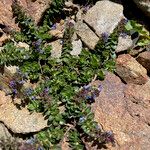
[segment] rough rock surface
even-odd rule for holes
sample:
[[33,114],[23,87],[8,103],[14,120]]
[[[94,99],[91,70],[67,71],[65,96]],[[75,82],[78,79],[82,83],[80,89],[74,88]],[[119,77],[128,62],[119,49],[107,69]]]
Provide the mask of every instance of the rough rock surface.
[[119,36],[118,40],[118,44],[116,50],[115,51],[116,53],[125,51],[126,50],[127,50],[132,47],[133,42],[132,41],[131,36],[128,36],[128,35],[124,37],[120,36]]
[[5,124],[0,123],[0,139],[8,139],[12,137],[8,130],[4,125]]
[[72,55],[79,55],[81,53],[82,49],[82,43],[80,39],[79,40],[73,41],[72,40],[72,44],[73,50],[69,53]]
[[[144,122],[131,115],[128,111],[127,101],[130,100],[126,97],[125,96],[124,92],[126,89],[126,85],[122,83],[120,79],[115,75],[111,73],[108,73],[104,81],[95,81],[93,84],[97,86],[102,84],[102,90],[99,96],[94,104],[92,104],[92,109],[95,114],[95,119],[102,126],[104,130],[112,130],[114,134],[116,141],[116,145],[117,146],[113,147],[110,145],[108,145],[108,149],[113,150],[145,150],[150,149],[150,126],[149,126]],[[95,150],[99,149],[95,146],[96,147],[89,147],[89,150]]]
[[143,84],[147,82],[148,80],[147,71],[142,65],[137,62],[135,58],[134,58],[128,54],[122,54],[124,55],[119,55],[119,56],[116,61],[116,72],[126,83]]
[[137,5],[146,15],[150,17],[150,1],[148,0],[133,0]]
[[1,91],[0,92],[0,121],[4,123],[12,132],[16,133],[20,133],[24,134],[32,132],[37,132],[47,127],[47,120],[44,120],[44,117],[39,113],[33,113],[31,114],[26,108],[20,109],[22,110],[17,109],[15,105],[12,102],[11,98],[9,96],[5,96],[5,93]]
[[84,21],[95,30],[96,34],[100,37],[101,37],[102,33],[106,33],[108,34],[112,33],[115,28],[116,28],[118,24],[124,16],[123,13],[123,6],[119,4],[110,1],[104,0],[100,1],[99,1],[91,8],[90,8],[84,18]]
[[51,44],[48,44],[52,46],[51,57],[56,58],[57,58],[61,57],[62,49],[62,47],[61,40],[56,40],[56,41],[49,43]]
[[145,68],[147,69],[148,74],[150,74],[150,51],[146,51],[144,52],[139,54],[136,60]]
[[82,22],[77,22],[75,25],[75,30],[77,34],[88,48],[93,49],[94,49],[99,40],[98,36],[84,23]]
[[[43,13],[49,6],[51,2],[51,0],[37,0],[33,2],[34,1],[28,0],[19,0],[20,5],[24,8],[29,15],[35,20],[35,23],[38,23],[39,22],[41,17]],[[13,28],[17,29],[17,25],[15,23],[14,19],[12,19],[13,14],[12,11],[11,6],[13,2],[13,0],[1,0],[0,3],[0,23],[4,25],[9,26],[12,28]]]
[[143,121],[144,122],[148,124],[150,124],[150,79],[146,84],[142,85],[128,84],[127,83],[127,87],[125,91],[126,99],[127,97],[128,110],[131,115],[138,118],[138,119]]

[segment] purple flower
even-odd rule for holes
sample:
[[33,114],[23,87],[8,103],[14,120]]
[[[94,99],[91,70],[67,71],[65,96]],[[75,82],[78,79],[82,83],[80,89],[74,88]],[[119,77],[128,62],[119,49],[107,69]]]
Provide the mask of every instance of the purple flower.
[[82,116],[82,117],[79,118],[79,122],[82,123],[86,120],[86,118]]
[[123,18],[121,21],[121,23],[126,24],[128,23],[128,19],[127,18]]
[[108,41],[109,35],[109,34],[105,32],[103,33],[102,34],[102,38],[105,43]]
[[29,88],[25,90],[25,94],[28,96],[29,96],[33,93],[33,89]]
[[47,87],[44,89],[44,93],[47,94],[49,91],[49,87]]
[[124,38],[127,36],[127,33],[123,32],[119,34],[121,35],[120,36]]
[[55,30],[56,28],[56,24],[53,24],[51,28],[51,30]]
[[38,39],[34,44],[35,47],[39,47],[41,45],[42,41],[41,39]]
[[40,148],[39,146],[37,150],[44,150],[44,148],[40,146]]
[[12,92],[15,96],[17,93],[17,89],[12,89]]
[[108,131],[104,133],[106,143],[107,142],[115,143],[113,142],[115,142],[114,137],[114,135],[112,131]]
[[31,97],[32,100],[36,100],[36,97],[34,96]]
[[87,85],[83,86],[83,89],[86,90],[90,90],[91,88],[91,86],[90,85]]
[[11,88],[14,88],[16,85],[16,81],[10,81],[9,85],[10,85]]
[[19,84],[24,84],[26,82],[23,80],[18,81]]

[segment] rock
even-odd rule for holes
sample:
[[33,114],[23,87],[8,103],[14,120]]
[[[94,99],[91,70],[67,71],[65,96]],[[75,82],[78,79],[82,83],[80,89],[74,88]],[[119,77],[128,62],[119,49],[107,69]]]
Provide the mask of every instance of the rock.
[[124,55],[119,55],[119,56],[116,61],[116,73],[127,83],[141,84],[145,84],[148,80],[147,72],[145,68],[140,64],[131,56],[128,54],[122,54]]
[[146,51],[144,52],[139,54],[136,60],[145,68],[147,69],[148,74],[150,74],[150,51]]
[[84,23],[82,22],[77,22],[75,25],[75,30],[77,34],[88,48],[93,49],[94,49],[99,40],[98,36]]
[[150,124],[150,91],[149,93],[150,89],[150,79],[146,84],[142,85],[129,84],[128,83],[125,91],[125,95],[127,99],[126,98],[127,103],[128,111],[133,117],[137,117],[138,119],[143,121],[144,122],[148,125]]
[[[116,143],[115,147],[112,147],[109,143],[107,146],[108,149],[113,150],[145,150],[150,149],[150,126],[149,126],[140,120],[138,120],[130,115],[127,108],[126,98],[124,94],[124,89],[125,91],[126,87],[117,76],[109,72],[106,76],[104,81],[95,81],[93,84],[97,86],[100,85],[103,87],[101,92],[95,103],[92,104],[92,109],[95,115],[95,120],[102,126],[105,131],[113,131],[116,142]],[[87,150],[95,150],[99,149],[95,146],[96,147],[89,147],[89,149]],[[107,149],[105,148],[101,148],[102,150]]]
[[1,0],[0,3],[0,11],[1,9],[0,14],[0,24],[12,27],[12,28],[17,29],[18,28],[16,24],[15,23],[14,19],[12,19],[13,14],[12,13],[11,7],[12,3],[12,0],[6,0],[8,1],[4,0]]
[[84,20],[89,26],[95,30],[96,33],[100,38],[103,33],[107,33],[109,36],[117,26],[122,19],[124,18],[123,11],[123,6],[119,4],[110,1],[104,0],[100,1],[99,1],[91,8],[90,8],[84,18]]
[[63,33],[59,30],[56,29],[54,30],[49,31],[50,34],[58,39],[61,38],[63,38]]
[[82,49],[82,44],[81,40],[75,40],[77,41],[73,41],[72,44],[73,50],[69,53],[72,55],[76,55],[77,56],[81,53]]
[[115,51],[116,53],[121,52],[122,52],[131,48],[133,43],[131,37],[132,36],[127,36],[129,35],[125,36],[119,36],[118,40],[118,44],[116,50]]
[[25,134],[33,132],[37,132],[47,127],[47,120],[44,120],[44,118],[42,114],[38,113],[32,113],[32,114],[26,109],[28,108],[19,109],[13,104],[11,99],[10,96],[5,96],[5,93],[1,91],[0,92],[0,121],[4,123],[8,129],[9,129],[14,133],[20,133]]
[[53,58],[57,58],[61,57],[62,49],[62,47],[61,40],[57,40],[55,41],[50,43],[51,47],[52,45],[51,57]]
[[64,33],[65,29],[65,22],[66,21],[62,20],[58,23],[54,24],[52,28],[49,32],[49,34],[50,34],[56,38],[56,39],[60,39],[63,38]]
[[34,19],[36,24],[39,22],[42,16],[46,9],[48,9],[50,5],[52,2],[52,0],[35,0],[37,1],[32,2],[34,1],[27,1],[27,11],[32,18]]
[[135,57],[139,54],[144,51],[144,48],[140,47],[136,47],[132,49],[131,50],[129,53],[131,56]]
[[19,42],[19,44],[18,42],[16,46],[22,48],[26,48],[24,49],[29,50],[29,45],[28,44],[23,42]]
[[[28,15],[32,17],[35,21],[36,25],[39,22],[42,16],[42,15],[45,11],[50,5],[52,1],[50,0],[37,0],[33,2],[34,1],[28,0],[19,0],[19,4],[21,5]],[[13,14],[12,11],[11,6],[13,2],[13,0],[1,0],[0,3],[0,24],[8,26],[14,29],[18,30],[18,28],[13,18]]]
[[14,75],[16,73],[17,69],[20,69],[16,66],[5,66],[4,69],[4,74],[7,70],[8,72],[9,70],[10,74]]
[[11,38],[9,37],[11,36],[4,34],[0,37],[0,46],[2,46],[5,41]]
[[133,0],[137,5],[146,15],[150,17],[150,1],[148,0]]
[[8,130],[4,125],[5,124],[0,123],[0,140],[3,139],[8,139],[12,138],[12,137]]

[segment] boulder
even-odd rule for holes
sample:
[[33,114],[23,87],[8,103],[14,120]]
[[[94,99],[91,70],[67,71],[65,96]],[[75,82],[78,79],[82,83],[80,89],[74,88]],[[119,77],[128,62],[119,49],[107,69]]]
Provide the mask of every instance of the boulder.
[[128,83],[125,91],[125,95],[127,99],[126,98],[128,110],[131,116],[132,115],[133,117],[137,117],[137,119],[141,120],[147,124],[148,126],[150,123],[150,91],[149,93],[150,89],[150,79],[146,84],[142,85],[129,84]]
[[145,68],[147,69],[148,74],[150,74],[150,51],[146,51],[141,53],[140,53],[137,58],[136,60]]
[[150,17],[150,1],[148,0],[133,0],[136,4],[146,15]]
[[115,52],[117,53],[122,52],[126,50],[129,50],[132,46],[133,42],[132,41],[131,36],[125,35],[127,36],[119,36],[118,40],[118,44],[116,49]]
[[[19,3],[27,13],[30,16],[34,19],[36,24],[39,22],[42,16],[42,15],[45,11],[50,5],[52,1],[50,0],[38,0],[34,1],[28,0],[19,0]],[[1,0],[0,3],[0,24],[8,26],[11,28],[16,29],[18,29],[17,25],[16,25],[14,20],[13,17],[13,13],[11,7],[11,6],[13,2],[13,0]]]
[[99,1],[91,8],[90,8],[84,18],[84,20],[96,33],[99,37],[101,37],[103,33],[107,33],[109,36],[117,26],[122,19],[124,18],[123,11],[123,6],[119,4],[106,0],[101,0],[103,1]]
[[77,34],[81,39],[86,46],[91,49],[94,49],[99,40],[99,38],[86,24],[82,22],[77,22],[75,25],[75,30]]
[[137,62],[135,58],[134,58],[128,54],[122,54],[124,55],[119,55],[119,56],[116,61],[116,73],[127,83],[141,84],[145,84],[148,80],[147,71],[142,65]]
[[[92,105],[92,109],[95,115],[95,119],[102,127],[105,131],[113,131],[116,142],[115,148],[110,144],[109,143],[106,147],[111,150],[145,150],[150,149],[150,126],[149,126],[142,120],[140,120],[133,116],[128,112],[127,100],[129,100],[125,96],[126,85],[120,80],[120,78],[115,75],[109,72],[106,76],[104,81],[94,81],[96,82],[92,83],[98,87],[100,85],[102,86],[102,90],[99,96],[96,100]],[[88,146],[88,150],[97,150],[98,148],[99,147],[93,146],[92,148],[89,144]],[[107,149],[102,147],[101,147],[102,150]],[[140,91],[138,94],[140,95]]]
[[48,127],[47,122],[47,120],[45,120],[42,114],[38,113],[32,113],[27,110],[27,108],[18,109],[12,102],[12,100],[10,96],[5,96],[5,93],[1,91],[0,92],[0,121],[4,123],[6,127],[12,131],[14,133],[20,133],[25,134],[33,132],[37,132],[47,127]]

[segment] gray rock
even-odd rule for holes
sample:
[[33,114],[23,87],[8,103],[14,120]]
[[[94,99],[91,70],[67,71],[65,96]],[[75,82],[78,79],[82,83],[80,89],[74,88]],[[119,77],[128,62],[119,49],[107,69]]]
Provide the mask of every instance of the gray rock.
[[123,36],[119,36],[118,41],[118,43],[117,47],[115,51],[116,53],[121,52],[127,50],[131,48],[133,43],[131,37],[132,36],[128,36],[128,35],[124,37]]
[[73,50],[69,53],[72,55],[76,55],[77,56],[81,53],[82,49],[82,43],[80,39],[72,42]]
[[119,4],[110,1],[105,0],[99,1],[91,8],[90,8],[84,18],[84,21],[95,30],[96,33],[100,38],[103,32],[104,33],[106,32],[108,35],[113,32],[113,31],[117,26],[120,21],[124,18],[123,11],[123,6]]
[[137,5],[146,15],[150,17],[150,0],[133,0]]
[[52,46],[51,57],[53,58],[57,58],[61,57],[62,49],[62,47],[61,40],[56,40],[56,41],[49,43],[51,44],[48,44]]
[[33,132],[37,132],[47,127],[47,120],[45,120],[42,114],[38,113],[31,113],[25,108],[19,109],[13,104],[10,96],[5,96],[5,93],[1,91],[0,92],[0,121],[4,123],[6,127],[12,131],[12,132],[16,133],[20,133],[24,134]]
[[75,25],[75,30],[77,34],[88,48],[93,49],[94,49],[99,40],[98,36],[84,23],[82,22],[77,22]]
[[148,80],[149,79],[147,75],[147,71],[142,65],[137,62],[135,58],[134,58],[128,54],[122,54],[124,55],[119,55],[119,56],[116,61],[116,73],[127,83],[141,84],[145,84]]

